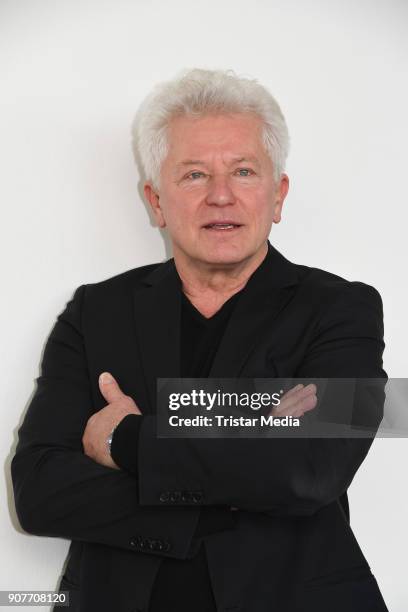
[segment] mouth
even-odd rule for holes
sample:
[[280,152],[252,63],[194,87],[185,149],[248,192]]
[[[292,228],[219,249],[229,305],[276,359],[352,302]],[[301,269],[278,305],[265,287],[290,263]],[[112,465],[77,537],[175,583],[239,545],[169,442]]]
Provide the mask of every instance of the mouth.
[[242,225],[242,224],[223,222],[225,223],[211,223],[204,226],[202,228],[210,231],[223,232],[230,232],[238,229],[243,226]]

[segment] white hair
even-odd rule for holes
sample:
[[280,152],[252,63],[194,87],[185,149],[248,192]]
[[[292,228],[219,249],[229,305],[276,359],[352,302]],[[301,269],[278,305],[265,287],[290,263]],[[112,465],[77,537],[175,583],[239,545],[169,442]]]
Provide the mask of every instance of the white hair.
[[136,160],[140,164],[146,179],[152,182],[154,188],[159,189],[161,166],[169,151],[168,126],[171,119],[177,116],[204,116],[208,114],[239,113],[254,113],[263,121],[263,141],[266,151],[272,160],[275,180],[278,180],[284,170],[289,147],[289,136],[285,119],[277,102],[267,89],[255,80],[237,76],[233,70],[208,70],[195,68],[182,72],[176,79],[157,84],[139,108],[132,125],[132,145]]

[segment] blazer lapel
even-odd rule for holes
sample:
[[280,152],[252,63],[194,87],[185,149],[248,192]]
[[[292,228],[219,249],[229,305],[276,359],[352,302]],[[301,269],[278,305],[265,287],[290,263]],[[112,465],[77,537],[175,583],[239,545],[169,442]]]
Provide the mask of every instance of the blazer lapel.
[[[268,250],[265,260],[250,278],[232,313],[210,371],[209,377],[238,377],[250,353],[255,350],[266,329],[270,330],[274,320],[291,298],[298,281],[295,265],[290,262],[273,247],[268,240]],[[155,268],[143,281],[145,286],[134,290],[134,306],[141,364],[149,402],[149,413],[155,412],[156,400],[156,378],[180,378],[180,326],[182,285],[173,258]]]
[[239,377],[251,352],[255,350],[265,334],[266,329],[269,333],[273,328],[273,322],[292,297],[299,281],[295,265],[290,262],[275,249],[268,240],[268,252],[264,261],[249,279],[233,311],[223,335],[221,342],[210,371],[209,377]]
[[149,413],[156,412],[156,379],[161,377],[166,378],[180,378],[180,326],[181,304],[181,281],[176,269],[173,257],[153,270],[144,280],[145,286],[134,290],[134,308],[136,320],[136,329],[140,352],[140,359],[149,401]]

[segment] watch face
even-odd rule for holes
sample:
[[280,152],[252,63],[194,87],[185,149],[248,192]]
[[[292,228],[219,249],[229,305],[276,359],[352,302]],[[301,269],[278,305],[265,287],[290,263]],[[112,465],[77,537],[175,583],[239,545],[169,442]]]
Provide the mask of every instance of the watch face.
[[116,427],[115,427],[108,437],[107,442],[108,446],[109,454],[111,454],[111,447],[114,431]]

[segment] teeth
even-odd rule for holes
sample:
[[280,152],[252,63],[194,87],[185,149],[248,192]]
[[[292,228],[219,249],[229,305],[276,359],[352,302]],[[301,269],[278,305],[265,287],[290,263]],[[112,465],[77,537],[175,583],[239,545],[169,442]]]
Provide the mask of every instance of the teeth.
[[225,228],[232,228],[236,226],[233,224],[212,224],[206,227],[210,227]]

